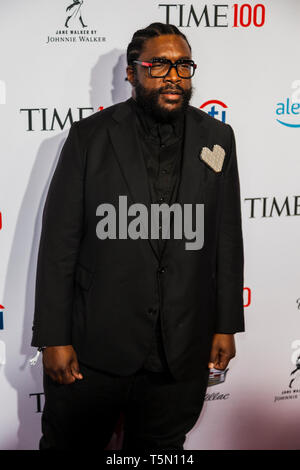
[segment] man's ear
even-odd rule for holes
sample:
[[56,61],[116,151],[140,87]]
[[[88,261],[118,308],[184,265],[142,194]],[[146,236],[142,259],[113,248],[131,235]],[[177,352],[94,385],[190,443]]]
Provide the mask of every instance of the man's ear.
[[127,76],[127,78],[131,85],[134,87],[136,86],[136,81],[137,83],[135,72],[133,67],[131,66],[127,66],[126,70]]

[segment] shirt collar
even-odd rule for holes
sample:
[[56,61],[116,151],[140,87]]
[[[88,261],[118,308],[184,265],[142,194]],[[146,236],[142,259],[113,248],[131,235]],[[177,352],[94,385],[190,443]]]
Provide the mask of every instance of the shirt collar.
[[135,110],[138,116],[144,131],[154,137],[158,137],[163,140],[169,136],[173,134],[179,136],[182,134],[184,121],[184,113],[177,119],[169,123],[161,123],[156,120],[153,116],[148,113],[138,104],[134,98],[130,98],[130,103]]

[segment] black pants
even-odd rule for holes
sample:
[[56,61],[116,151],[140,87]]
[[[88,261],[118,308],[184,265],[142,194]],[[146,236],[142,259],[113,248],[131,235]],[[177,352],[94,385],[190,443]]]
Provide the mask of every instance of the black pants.
[[187,434],[195,424],[200,414],[203,405],[208,379],[209,370],[199,369],[199,378],[184,382],[177,382],[171,377],[165,373],[158,373],[141,370],[132,376],[120,377],[93,370],[80,363],[80,370],[84,378],[68,385],[60,385],[44,373],[44,382],[45,402],[42,418],[42,431],[43,435],[40,441],[40,450],[72,449],[77,450],[88,449],[104,450],[110,440],[121,413],[124,417],[124,430],[122,450],[133,450],[146,451],[158,449],[164,450],[177,449],[182,449]]

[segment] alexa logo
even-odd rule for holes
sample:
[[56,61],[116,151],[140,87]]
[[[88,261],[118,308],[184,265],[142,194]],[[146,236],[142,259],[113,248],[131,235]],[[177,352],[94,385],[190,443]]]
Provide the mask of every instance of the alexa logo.
[[294,80],[291,85],[291,89],[294,90],[290,97],[285,98],[282,102],[278,102],[276,106],[276,119],[278,123],[284,126],[292,128],[300,128],[300,80]]
[[276,119],[278,123],[284,126],[292,128],[300,128],[300,103],[292,103],[290,98],[287,98],[282,102],[277,103],[276,114],[277,118]]
[[227,105],[223,102],[219,100],[209,100],[205,102],[200,106],[200,109],[204,110],[208,114],[213,117],[218,119],[225,123],[226,121],[226,115]]

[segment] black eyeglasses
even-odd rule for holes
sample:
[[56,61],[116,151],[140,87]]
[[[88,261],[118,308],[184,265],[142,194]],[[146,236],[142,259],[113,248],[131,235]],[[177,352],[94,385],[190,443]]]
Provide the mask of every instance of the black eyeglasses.
[[177,74],[180,78],[187,79],[192,78],[194,74],[197,67],[193,60],[185,59],[180,59],[173,63],[172,64],[171,60],[165,59],[155,58],[150,62],[135,60],[133,62],[142,66],[148,68],[148,72],[150,77],[155,78],[162,78],[166,77],[169,73],[173,66],[176,70]]

